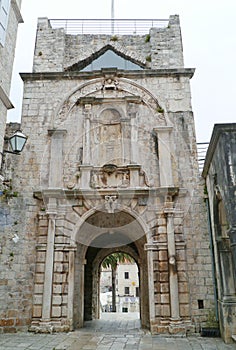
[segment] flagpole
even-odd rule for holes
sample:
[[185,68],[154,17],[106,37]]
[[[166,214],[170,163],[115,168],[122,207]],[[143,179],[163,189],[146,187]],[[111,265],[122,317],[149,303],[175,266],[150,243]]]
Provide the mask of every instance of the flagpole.
[[114,33],[114,0],[110,0],[112,1],[111,4],[111,26],[112,36]]

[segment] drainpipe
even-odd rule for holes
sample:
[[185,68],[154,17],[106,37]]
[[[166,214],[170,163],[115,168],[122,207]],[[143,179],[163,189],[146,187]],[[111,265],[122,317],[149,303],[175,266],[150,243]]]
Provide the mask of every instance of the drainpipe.
[[205,201],[207,209],[207,214],[208,230],[210,242],[210,248],[212,260],[212,269],[213,283],[214,289],[215,307],[215,311],[216,319],[217,323],[219,321],[218,306],[218,292],[216,280],[216,276],[215,257],[214,250],[212,233],[211,216],[209,202],[208,196],[206,199],[205,197]]

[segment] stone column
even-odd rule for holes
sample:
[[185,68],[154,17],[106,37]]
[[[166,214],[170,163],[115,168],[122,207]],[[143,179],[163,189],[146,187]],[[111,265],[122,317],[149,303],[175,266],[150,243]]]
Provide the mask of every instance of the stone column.
[[[150,327],[152,331],[152,325],[155,321],[155,306],[154,287],[154,277],[153,258],[153,250],[157,250],[155,249],[157,248],[151,245],[147,244],[145,246],[145,250],[147,250],[147,263],[148,267],[147,271],[148,275],[148,281],[149,301],[149,311]],[[142,296],[143,297],[144,297],[143,293]]]
[[159,160],[160,178],[160,186],[163,187],[173,186],[172,166],[171,161],[171,155],[170,138],[170,134],[172,130],[172,127],[167,126],[163,126],[163,127],[154,128],[154,130],[157,136],[158,140],[158,156]]
[[49,130],[48,132],[51,137],[51,155],[50,159],[49,188],[63,188],[62,181],[63,158],[63,140],[65,133],[66,135],[66,130]]
[[139,151],[138,140],[138,129],[137,131],[135,120],[136,122],[136,113],[132,113],[134,114],[131,114],[131,145],[130,156],[131,164],[136,164],[137,162],[138,157],[137,156]]
[[86,110],[85,109],[84,116],[84,127],[83,144],[83,165],[89,165],[90,163],[90,115],[88,111]]
[[69,264],[68,283],[68,319],[70,323],[70,330],[73,330],[73,316],[74,294],[74,289],[75,269],[75,252],[77,248],[72,246],[69,251]]
[[49,220],[48,227],[47,245],[46,252],[45,266],[44,281],[43,294],[42,317],[41,322],[49,322],[51,317],[52,295],[53,276],[54,262],[54,252],[55,230],[55,221],[56,213],[50,212],[52,213],[48,213]]
[[171,315],[171,321],[179,321],[180,319],[179,308],[179,299],[178,282],[178,278],[176,264],[176,251],[175,247],[174,224],[174,218],[173,209],[166,209],[165,212],[167,215],[167,239],[168,247],[169,269],[169,275],[170,293]]
[[96,264],[93,268],[92,275],[93,287],[92,285],[93,290],[92,303],[92,318],[95,319],[99,319],[100,309],[100,266],[99,266]]
[[121,141],[120,139],[121,145],[121,150],[122,164],[123,164],[129,159],[130,159],[131,140],[130,131],[130,120],[125,118],[121,118]]
[[138,109],[138,107],[137,103],[133,103],[132,101],[127,101],[127,115],[129,116],[130,130],[130,145],[128,157],[126,159],[130,158],[131,165],[132,164],[136,164],[137,162],[139,149],[138,146],[138,129],[137,131],[135,120],[136,122],[136,117]]
[[79,328],[83,327],[84,323],[84,292],[85,294],[84,287],[84,275],[85,265],[87,262],[88,261],[84,260],[80,262],[78,267],[79,269],[79,278],[78,285],[79,283],[78,294],[79,301],[78,308],[78,326]]

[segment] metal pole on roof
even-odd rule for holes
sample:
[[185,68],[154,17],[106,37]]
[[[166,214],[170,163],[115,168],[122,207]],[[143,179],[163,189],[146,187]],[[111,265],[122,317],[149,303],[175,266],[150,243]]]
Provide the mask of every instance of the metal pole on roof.
[[114,0],[112,0],[111,5],[111,31],[113,35],[114,33]]

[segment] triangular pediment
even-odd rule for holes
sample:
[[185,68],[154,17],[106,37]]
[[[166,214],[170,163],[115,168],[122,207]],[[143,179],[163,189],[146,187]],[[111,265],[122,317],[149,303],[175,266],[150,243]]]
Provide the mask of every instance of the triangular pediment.
[[141,70],[145,68],[145,65],[137,60],[119,51],[114,49],[110,44],[100,50],[94,53],[85,59],[71,66],[66,69],[68,71],[77,71],[86,72],[91,71],[100,70],[104,68],[115,68],[125,70]]

